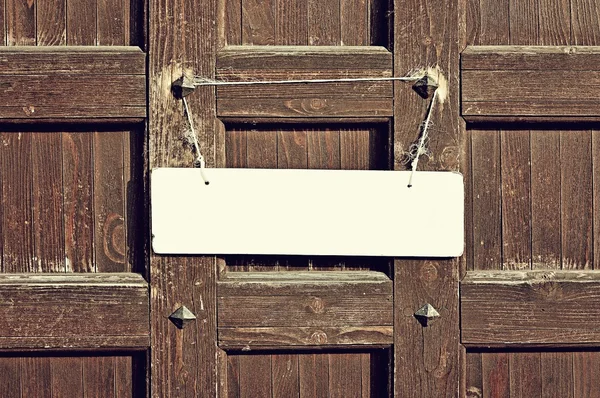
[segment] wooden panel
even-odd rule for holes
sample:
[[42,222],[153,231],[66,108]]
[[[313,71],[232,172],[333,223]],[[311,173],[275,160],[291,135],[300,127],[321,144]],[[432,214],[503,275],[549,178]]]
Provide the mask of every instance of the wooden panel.
[[[596,120],[598,116],[595,110],[599,104],[594,94],[600,86],[600,73],[591,66],[600,55],[600,49],[596,47],[583,49],[579,47],[555,47],[545,48],[526,46],[488,47],[468,47],[462,54],[462,86],[463,116],[468,120],[543,120],[550,117],[558,117],[568,120]],[[586,76],[582,80],[578,71]]]
[[275,0],[242,0],[242,44],[265,45],[270,45],[274,44],[275,27],[274,18],[274,8]]
[[66,23],[67,27],[67,45],[83,45],[90,46],[96,44],[97,34],[97,25],[96,21],[97,5],[95,0],[67,0],[67,19]]
[[35,2],[37,22],[36,26],[37,46],[62,45],[66,45],[66,4],[67,0],[38,0]]
[[[391,82],[364,82],[317,83],[311,84],[274,84],[243,86],[217,86],[218,114],[224,117],[294,117],[309,116],[332,117],[351,116],[358,117],[381,116],[391,116],[391,106],[392,86]],[[342,78],[377,77],[391,76],[391,54],[382,47],[294,47],[268,46],[239,47],[231,46],[219,52],[217,78],[228,81]]]
[[61,133],[34,133],[32,137],[32,171],[33,179],[32,183],[33,201],[33,231],[36,263],[33,268],[39,272],[52,272],[65,271],[64,217],[63,212],[63,179],[62,138]]
[[2,236],[0,240],[2,244],[2,272],[28,272],[33,271],[33,265],[34,251],[32,235],[32,194],[31,190],[32,182],[31,135],[19,132],[0,133],[0,190],[1,194],[0,213],[2,217]]
[[101,347],[129,347],[144,348],[149,345],[149,331],[148,294],[147,285],[141,276],[136,274],[50,275],[13,274],[0,277],[0,295],[4,304],[0,306],[0,316],[3,320],[0,336],[0,348],[74,348]]
[[52,368],[52,397],[60,398],[79,397],[83,396],[83,358],[79,357],[60,357],[53,360],[54,364]]
[[101,118],[124,118],[141,119],[145,117],[145,56],[139,49],[122,47],[106,47],[90,50],[79,48],[66,47],[62,50],[13,47],[1,49],[0,76],[0,86],[4,87],[0,96],[2,118],[23,120],[52,119],[69,120]]
[[392,282],[382,273],[357,271],[350,273],[343,272],[231,273],[218,283],[218,317],[220,346],[228,347],[294,345],[391,344],[392,311]]
[[[156,256],[152,254],[149,260],[151,288],[152,328],[151,366],[152,370],[151,396],[155,398],[174,396],[217,397],[216,278],[216,259],[211,257]],[[171,91],[171,83],[183,73],[182,67],[191,74],[213,78],[215,73],[218,17],[216,0],[149,0],[148,30],[150,59],[148,64],[149,100],[150,116],[148,122],[148,168],[192,166],[193,152],[181,140],[181,128],[186,124],[181,102],[175,99]],[[219,158],[222,152],[218,149],[221,125],[216,118],[214,89],[198,89],[189,99],[190,110],[195,123],[203,154],[209,167],[224,163],[225,159]],[[186,306],[198,317],[196,321],[182,330],[177,329],[167,317],[182,305]]]
[[36,45],[36,33],[35,2],[31,1],[12,0],[8,0],[5,2],[6,12],[6,21],[7,45]]
[[308,35],[309,45],[314,46],[341,45],[340,6],[340,1],[336,0],[308,0]]
[[482,379],[484,396],[494,398],[509,397],[510,395],[509,355],[506,353],[482,353]]
[[598,322],[600,293],[600,274],[593,272],[539,271],[523,272],[515,271],[493,272],[477,271],[468,274],[461,284],[461,306],[462,342],[467,345],[486,346],[502,346],[513,345],[517,346],[563,344],[597,344],[600,339]]
[[272,381],[273,386],[272,397],[277,398],[298,397],[300,393],[298,379],[299,381],[298,368],[298,356],[289,354],[281,354],[277,355],[272,355],[271,359]]
[[299,374],[300,396],[302,398],[329,398],[329,389],[328,385],[329,375],[329,356],[321,354],[308,354],[299,356]]
[[308,14],[308,2],[304,0],[286,0],[284,1],[277,1],[275,5],[277,10],[276,14],[275,29],[275,44],[282,45],[308,45],[308,26],[307,22]]
[[540,354],[541,364],[541,388],[542,392],[541,397],[546,398],[563,397],[568,398],[573,397],[573,354],[569,352],[544,352]]
[[272,382],[271,359],[271,355],[242,355],[239,359],[240,377],[239,381],[240,385],[240,398],[270,398],[272,395]]
[[510,397],[521,398],[529,398],[540,397],[541,393],[541,381],[540,370],[541,366],[539,353],[532,353],[526,352],[524,353],[509,353],[510,385]]

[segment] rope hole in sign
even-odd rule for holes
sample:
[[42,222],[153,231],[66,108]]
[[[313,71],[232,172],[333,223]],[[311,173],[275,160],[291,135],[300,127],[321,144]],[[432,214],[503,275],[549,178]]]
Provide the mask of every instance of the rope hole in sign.
[[215,80],[202,77],[189,78],[184,76],[173,83],[173,91],[176,96],[182,99],[188,126],[186,137],[192,145],[195,154],[194,167],[200,168],[202,178],[206,186],[210,184],[204,172],[205,166],[205,161],[200,148],[186,96],[193,92],[196,87],[203,86],[263,85],[286,84],[314,84],[340,82],[393,81],[414,82],[413,89],[424,99],[431,97],[424,120],[419,126],[419,136],[416,142],[410,145],[409,149],[405,152],[406,164],[410,164],[411,171],[407,187],[413,187],[414,174],[417,170],[420,157],[429,154],[428,146],[432,124],[431,120],[436,103],[443,104],[447,97],[447,81],[439,66],[422,68],[406,76],[398,77],[373,77],[351,78],[273,80],[231,81]]

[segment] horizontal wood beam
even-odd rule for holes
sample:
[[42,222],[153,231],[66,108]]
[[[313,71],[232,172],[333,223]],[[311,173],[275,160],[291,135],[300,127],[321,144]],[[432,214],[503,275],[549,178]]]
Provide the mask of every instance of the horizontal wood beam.
[[[392,115],[392,82],[386,81],[359,82],[310,83],[240,86],[217,86],[217,112],[220,117],[227,118],[254,117],[273,118],[304,117],[388,117]],[[392,77],[392,54],[383,47],[371,46],[361,47],[341,46],[229,46],[219,52],[217,59],[217,79],[227,81],[311,79],[383,77]]]
[[111,274],[0,274],[0,350],[15,349],[99,349],[146,349],[149,345],[149,302],[148,285],[140,275],[128,273],[113,273]]
[[230,273],[218,283],[218,334],[219,346],[226,348],[284,346],[384,345],[391,345],[393,340],[393,323],[392,282],[385,274],[370,271],[342,272],[285,272]]
[[600,341],[600,271],[475,271],[468,273],[461,283],[460,293],[461,301],[461,321],[462,341],[464,345],[478,347],[507,347],[559,345],[597,345]]
[[520,121],[562,121],[587,122],[600,120],[600,97],[596,94],[600,88],[600,68],[598,64],[600,57],[600,47],[558,46],[554,47],[516,46],[474,46],[466,48],[461,57],[462,105],[462,115],[469,122]]
[[82,121],[109,122],[114,119],[129,121],[142,121],[146,115],[146,94],[145,55],[138,47],[8,47],[0,48],[0,122],[41,121],[77,122]]

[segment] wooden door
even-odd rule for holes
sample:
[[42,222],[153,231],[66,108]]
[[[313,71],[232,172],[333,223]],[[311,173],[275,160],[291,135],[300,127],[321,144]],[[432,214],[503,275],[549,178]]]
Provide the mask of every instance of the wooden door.
[[[467,203],[470,227],[466,276],[461,285],[461,312],[462,342],[466,347],[466,396],[473,397],[595,397],[600,395],[597,314],[597,271],[600,261],[598,223],[600,144],[597,124],[600,114],[594,84],[598,71],[594,60],[598,55],[600,37],[597,21],[600,4],[595,1],[554,1],[484,2],[468,0],[466,17],[466,48],[462,56],[462,113],[469,123],[472,194]],[[578,83],[571,78],[583,74],[591,78]]]
[[[152,396],[287,397],[314,397],[457,396],[459,388],[459,335],[458,292],[459,260],[330,257],[240,256],[210,257],[151,255],[152,314]],[[171,84],[182,76],[198,82],[208,79],[229,81],[404,76],[420,68],[438,64],[448,78],[451,94],[445,104],[435,109],[436,135],[432,139],[432,157],[421,164],[424,170],[461,170],[463,143],[458,97],[458,10],[456,2],[411,3],[374,0],[160,1],[150,3],[150,100],[149,129],[150,167],[192,167],[195,153],[181,138],[188,127],[182,102],[171,93]],[[409,84],[386,81],[242,86],[199,86],[186,98],[208,167],[339,169],[405,169],[403,154],[416,139],[430,102],[418,96]],[[433,305],[442,316],[425,328],[413,314],[427,303]],[[179,330],[167,317],[183,305],[197,317]],[[190,211],[211,211],[192,201]],[[253,225],[239,225],[251,234]]]
[[143,167],[144,120],[146,116],[145,81],[145,55],[143,51],[143,4],[126,1],[64,0],[29,1],[10,0],[0,3],[0,209],[0,394],[4,398],[30,397],[145,397],[146,354],[149,344],[149,290],[145,278],[144,232]]

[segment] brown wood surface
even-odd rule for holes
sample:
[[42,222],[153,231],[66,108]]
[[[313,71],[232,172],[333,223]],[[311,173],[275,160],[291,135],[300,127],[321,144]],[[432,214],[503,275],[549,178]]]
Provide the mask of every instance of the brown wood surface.
[[141,276],[134,274],[92,274],[87,276],[75,274],[12,274],[4,276],[0,275],[0,292],[3,304],[0,308],[3,324],[0,334],[0,346],[5,349],[113,347],[129,347],[146,348],[149,342],[148,317],[148,294],[147,285]]
[[597,344],[600,338],[597,332],[598,328],[594,321],[598,306],[594,303],[598,298],[598,272],[536,271],[506,271],[502,272],[479,271],[468,274],[461,284],[461,306],[462,342],[467,345],[482,346],[518,346],[564,344]]
[[[225,86],[217,87],[217,112],[220,117],[296,117],[300,116],[347,117],[391,116],[392,83],[372,81],[366,82],[299,84],[278,84],[243,86]],[[296,46],[230,46],[220,51],[217,60],[217,79],[229,81],[309,79],[340,78],[381,77],[391,76],[391,54],[382,47],[336,47],[332,46],[318,47]]]

